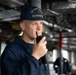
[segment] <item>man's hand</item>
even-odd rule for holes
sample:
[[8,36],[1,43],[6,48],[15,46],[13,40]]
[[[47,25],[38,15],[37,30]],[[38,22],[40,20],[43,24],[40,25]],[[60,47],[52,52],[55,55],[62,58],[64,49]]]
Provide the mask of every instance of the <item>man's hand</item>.
[[33,48],[32,56],[33,56],[37,59],[39,59],[44,56],[47,52],[47,50],[46,46],[47,42],[45,41],[46,37],[43,37],[38,44],[35,44]]

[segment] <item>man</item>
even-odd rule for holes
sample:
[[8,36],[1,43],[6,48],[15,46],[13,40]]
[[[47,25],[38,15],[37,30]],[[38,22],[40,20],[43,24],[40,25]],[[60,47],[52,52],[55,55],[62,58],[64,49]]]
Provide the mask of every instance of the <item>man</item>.
[[[68,60],[64,58],[63,59],[63,74],[68,75],[71,71],[71,66]],[[56,73],[60,74],[61,73],[60,70],[61,69],[60,66],[60,57],[58,57],[54,63],[53,66]]]
[[38,8],[33,6],[30,6],[28,7],[23,10],[22,10],[20,18],[20,26],[23,32],[23,35],[21,36],[17,36],[14,41],[9,44],[5,49],[1,57],[1,75],[49,75],[49,70],[47,66],[48,65],[42,64],[42,61],[41,63],[40,58],[44,56],[47,52],[47,50],[46,46],[47,42],[45,41],[46,37],[44,36],[37,45],[36,40],[37,37],[36,33],[39,35],[37,36],[41,35],[42,35],[42,31],[43,19],[42,11]]

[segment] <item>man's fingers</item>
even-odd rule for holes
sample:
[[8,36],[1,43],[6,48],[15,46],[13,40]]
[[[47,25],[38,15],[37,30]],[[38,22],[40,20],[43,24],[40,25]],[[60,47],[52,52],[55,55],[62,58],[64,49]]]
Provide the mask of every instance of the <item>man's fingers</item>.
[[40,41],[40,43],[44,42],[46,38],[45,35]]
[[44,45],[48,44],[46,43],[48,42],[44,41]]

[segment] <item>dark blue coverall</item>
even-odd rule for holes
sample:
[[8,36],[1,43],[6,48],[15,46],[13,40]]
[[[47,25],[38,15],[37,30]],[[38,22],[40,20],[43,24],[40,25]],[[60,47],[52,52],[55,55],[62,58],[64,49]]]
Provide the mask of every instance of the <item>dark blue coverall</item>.
[[34,45],[32,44],[27,43],[24,41],[18,36],[17,36],[13,42],[6,46],[6,47],[1,57],[1,75],[50,75],[48,66],[44,64],[43,64],[38,60],[31,55],[32,54],[32,50]]

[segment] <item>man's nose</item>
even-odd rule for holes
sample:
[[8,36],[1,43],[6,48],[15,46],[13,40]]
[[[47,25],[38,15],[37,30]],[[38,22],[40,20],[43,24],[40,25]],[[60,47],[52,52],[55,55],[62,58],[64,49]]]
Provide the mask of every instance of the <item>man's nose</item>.
[[40,24],[37,24],[37,29],[40,29],[41,25],[40,27]]

